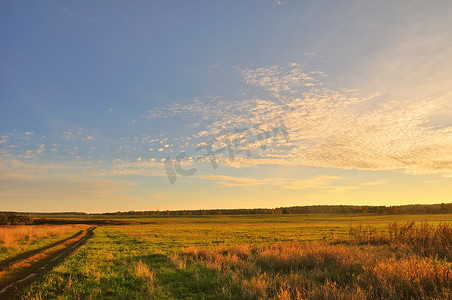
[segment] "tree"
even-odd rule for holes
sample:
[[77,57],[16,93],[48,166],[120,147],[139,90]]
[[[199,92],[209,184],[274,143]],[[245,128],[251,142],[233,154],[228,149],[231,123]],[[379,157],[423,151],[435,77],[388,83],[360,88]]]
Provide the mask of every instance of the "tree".
[[0,225],[7,225],[8,218],[6,214],[4,213],[0,213]]
[[33,219],[31,218],[27,215],[15,213],[0,213],[0,225],[28,225],[33,223]]

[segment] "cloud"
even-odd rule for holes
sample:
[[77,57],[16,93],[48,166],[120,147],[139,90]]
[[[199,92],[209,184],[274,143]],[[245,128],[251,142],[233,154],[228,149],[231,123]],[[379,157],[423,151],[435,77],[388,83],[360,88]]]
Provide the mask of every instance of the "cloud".
[[262,67],[255,69],[244,69],[240,71],[244,80],[248,85],[252,85],[260,87],[277,97],[281,96],[282,92],[296,93],[300,87],[310,87],[321,84],[321,82],[314,78],[323,73],[316,72],[307,72],[301,69],[301,68],[296,62],[283,67],[279,66]]
[[5,209],[30,211],[45,210],[73,210],[82,209],[80,203],[86,203],[100,211],[105,211],[106,207],[102,207],[102,203],[109,203],[136,200],[131,194],[139,184],[119,177],[105,178],[112,174],[112,170],[101,169],[95,162],[81,161],[76,164],[68,162],[63,164],[26,161],[15,159],[0,159],[0,204]]
[[278,188],[290,190],[318,189],[325,189],[332,188],[332,182],[341,179],[341,177],[333,176],[325,176],[323,175],[301,180],[291,180],[283,178],[268,178],[262,179],[239,177],[216,175],[209,175],[201,177],[203,179],[215,181],[217,184],[225,186],[256,186],[261,185],[278,187]]
[[45,152],[46,151],[45,144],[40,144],[39,148],[36,150],[36,153],[41,154]]
[[[270,93],[271,97],[267,99],[250,99],[227,101],[220,98],[197,99],[185,104],[174,104],[166,108],[161,108],[158,113],[151,111],[142,118],[185,116],[201,120],[202,126],[195,127],[200,131],[193,133],[190,146],[194,149],[215,138],[215,149],[227,149],[227,143],[238,138],[245,139],[235,132],[239,128],[248,130],[246,145],[253,152],[251,157],[244,156],[244,152],[230,160],[226,151],[217,154],[215,159],[224,164],[236,167],[264,164],[287,165],[303,165],[333,168],[371,170],[397,170],[411,174],[440,174],[446,176],[452,176],[452,92],[448,91],[431,97],[401,99],[383,95],[377,91],[370,93],[363,93],[356,90],[338,87],[324,81],[327,76],[318,70],[303,70],[297,63],[284,66],[274,66],[240,70],[241,74],[248,85],[257,87]],[[264,140],[267,144],[264,151],[258,135],[266,130],[271,132],[278,125],[272,125],[270,121],[280,116],[288,132],[289,141],[280,135]],[[266,129],[256,128],[262,125]]]
[[119,159],[114,160],[111,168],[103,170],[100,174],[105,175],[131,175],[154,176],[167,176],[165,169],[164,171],[163,163],[153,158],[147,160],[141,159],[134,161],[127,161]]
[[[0,178],[0,203],[5,207],[17,201],[22,201],[36,203],[36,201],[54,202],[52,210],[57,206],[66,207],[71,206],[75,206],[82,201],[116,200],[120,199],[122,200],[130,198],[127,193],[138,185],[130,181],[118,180],[112,180],[95,177],[82,177],[70,175],[56,177],[52,176],[42,177],[37,176],[33,177]],[[44,207],[42,203],[36,207]],[[49,206],[44,209],[49,209]]]
[[315,176],[315,177],[307,179],[292,181],[294,182],[289,182],[281,184],[282,187],[286,189],[291,189],[295,190],[308,189],[317,188],[315,189],[324,188],[328,188],[332,181],[336,180],[341,179],[340,177],[332,176]]
[[[244,97],[235,99],[225,99],[221,97],[199,98],[146,111],[139,119],[140,123],[155,119],[173,119],[181,125],[181,136],[174,138],[145,135],[126,137],[113,141],[82,128],[62,130],[58,141],[51,137],[45,138],[38,135],[15,132],[0,137],[0,152],[4,159],[19,160],[41,159],[49,161],[58,156],[74,159],[75,154],[82,161],[96,161],[120,157],[124,159],[120,164],[114,162],[108,167],[98,165],[96,172],[103,174],[161,174],[161,159],[172,153],[187,151],[186,162],[207,162],[211,160],[205,148],[198,148],[211,144],[218,164],[238,168],[265,165],[296,165],[346,169],[371,170],[394,170],[414,175],[435,174],[452,177],[452,90],[444,90],[429,97],[416,97],[410,94],[405,98],[385,94],[380,91],[363,92],[328,82],[329,77],[320,70],[308,70],[295,63],[285,65],[237,69],[250,90]],[[150,155],[156,160],[152,165],[139,165],[135,160]],[[79,164],[80,168],[86,167],[90,172],[96,167],[94,163],[90,165]],[[228,181],[229,185],[239,185],[241,181]],[[288,189],[296,183],[286,183]],[[82,139],[91,143],[81,143]],[[12,149],[10,144],[18,144]]]
[[83,138],[80,139],[83,141],[94,141],[95,140],[94,136],[88,135],[90,136],[87,136]]
[[388,180],[386,180],[382,179],[384,180],[379,180],[367,182],[364,182],[359,185],[363,186],[382,186],[387,184],[388,182]]
[[258,179],[239,177],[226,176],[216,175],[209,175],[201,177],[203,179],[212,180],[221,185],[228,186],[243,186],[260,185],[265,184],[265,182],[257,180]]

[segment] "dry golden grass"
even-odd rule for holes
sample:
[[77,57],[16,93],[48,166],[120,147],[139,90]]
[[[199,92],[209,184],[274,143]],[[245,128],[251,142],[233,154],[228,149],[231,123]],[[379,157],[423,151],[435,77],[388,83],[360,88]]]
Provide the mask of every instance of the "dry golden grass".
[[437,261],[427,258],[413,256],[401,259],[390,258],[382,261],[374,265],[367,266],[365,269],[367,277],[362,279],[362,283],[373,287],[377,296],[385,298],[396,298],[401,295],[418,299],[425,299],[432,295],[440,295],[444,296],[450,294],[452,286],[452,264],[442,261]]
[[174,265],[179,269],[182,270],[186,268],[186,259],[185,257],[181,257],[176,254],[171,254],[173,255],[169,255],[169,258]]
[[395,247],[403,247],[408,246],[419,254],[425,256],[429,256],[452,259],[452,225],[441,223],[437,225],[433,225],[426,222],[417,223],[413,222],[409,222],[402,224],[394,222],[388,225],[388,230],[386,234],[376,234],[376,229],[370,225],[363,226],[359,224],[355,226],[350,226],[349,231],[349,235],[352,241],[361,244],[389,244]]
[[153,281],[153,273],[145,263],[144,264],[141,260],[139,261],[134,263],[133,265],[134,271],[137,276],[141,278],[146,278],[150,280],[151,281]]
[[[435,226],[424,223],[419,225],[412,223],[401,226],[391,224],[386,235],[376,236],[371,227],[352,228],[351,235],[352,243],[328,243],[324,241],[307,243],[291,242],[281,242],[272,244],[206,247],[189,247],[183,252],[195,264],[201,265],[217,273],[224,285],[222,289],[226,297],[239,293],[245,299],[447,299],[452,293],[452,264],[448,258],[449,241],[451,237],[449,225],[442,224]],[[443,259],[438,258],[440,254],[446,254]]]
[[132,266],[133,267],[133,271],[137,277],[141,278],[142,279],[146,282],[146,287],[149,294],[149,296],[151,296],[153,292],[154,288],[154,272],[149,269],[148,265],[147,265],[141,261],[143,260],[139,260],[138,262],[134,262]]
[[[451,272],[451,259],[435,255],[446,248],[431,239],[432,234],[436,231],[436,238],[447,242],[449,235],[447,227],[428,230],[426,226],[412,234],[412,238],[399,238],[409,229],[397,230],[397,238],[390,235],[388,223],[401,219],[391,216],[377,216],[388,222],[378,221],[371,226],[361,225],[367,231],[361,240],[347,235],[349,224],[371,220],[362,217],[342,218],[328,216],[324,225],[296,226],[286,221],[299,220],[299,216],[278,217],[269,223],[269,218],[251,216],[235,218],[223,216],[220,226],[214,218],[200,225],[202,218],[194,219],[189,224],[187,218],[161,218],[156,221],[168,220],[169,224],[163,223],[135,226],[99,226],[92,238],[79,250],[46,275],[47,279],[38,281],[22,295],[21,299],[33,299],[42,294],[45,299],[284,299],[448,299],[452,289]],[[431,254],[418,250],[418,245],[432,244]],[[302,221],[310,224],[316,221],[310,217]],[[340,231],[329,234],[335,226],[340,226]],[[440,219],[452,221],[452,214]],[[375,233],[372,226],[378,228]],[[73,279],[68,280],[69,273]]]
[[0,246],[8,248],[18,248],[21,242],[29,242],[40,239],[44,238],[62,236],[69,233],[85,227],[85,225],[7,225],[3,226],[0,226]]

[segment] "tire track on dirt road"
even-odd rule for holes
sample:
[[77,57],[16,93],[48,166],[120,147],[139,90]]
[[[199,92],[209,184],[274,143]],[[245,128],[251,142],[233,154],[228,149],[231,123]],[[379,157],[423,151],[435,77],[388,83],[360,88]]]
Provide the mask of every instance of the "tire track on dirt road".
[[13,299],[15,294],[21,289],[47,272],[67,256],[93,236],[93,232],[96,227],[94,226],[81,231],[71,237],[33,251],[28,252],[1,264],[0,267],[0,299]]

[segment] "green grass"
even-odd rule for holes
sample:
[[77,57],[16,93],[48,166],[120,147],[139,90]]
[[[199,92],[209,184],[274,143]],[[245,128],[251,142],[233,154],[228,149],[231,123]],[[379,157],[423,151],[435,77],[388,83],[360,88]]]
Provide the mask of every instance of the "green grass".
[[65,215],[51,214],[49,215],[30,215],[34,218],[88,220],[103,220],[107,219],[116,220],[127,220],[134,221],[146,224],[154,224],[187,223],[191,224],[198,223],[214,223],[227,224],[238,223],[261,223],[267,220],[271,222],[291,222],[318,221],[323,224],[328,221],[339,222],[381,222],[419,220],[417,221],[427,220],[430,222],[452,221],[452,214],[398,215],[359,214],[304,214],[282,215],[221,215],[217,216],[213,215],[199,216],[162,216],[122,215]]
[[[20,299],[251,299],[263,294],[270,298],[281,297],[286,293],[292,293],[293,289],[283,286],[278,280],[279,276],[290,278],[290,273],[267,272],[257,256],[237,262],[224,269],[215,265],[216,261],[202,260],[187,254],[187,249],[210,249],[220,257],[223,253],[221,249],[243,245],[252,249],[259,249],[281,242],[291,243],[312,241],[326,239],[346,238],[351,224],[371,224],[376,227],[378,232],[386,230],[389,222],[426,221],[432,224],[445,223],[452,223],[452,214],[442,215],[351,215],[265,215],[243,216],[164,216],[144,218],[140,216],[128,216],[120,219],[132,219],[143,224],[135,226],[99,226],[91,239],[45,276],[22,292]],[[313,271],[305,276],[323,277],[323,283],[328,285],[341,284],[341,275],[330,267],[321,265],[317,267],[325,267],[327,271]],[[389,247],[331,245],[331,247],[357,247],[378,255],[396,256],[402,250]],[[265,293],[251,287],[262,281],[269,285]],[[341,287],[331,287],[317,286],[330,292]],[[258,273],[249,274],[245,272],[252,265]],[[245,284],[234,282],[239,277]]]
[[[128,235],[120,231],[118,227],[103,227],[96,230],[94,237],[72,255],[62,264],[56,268],[42,280],[34,284],[20,297],[26,299],[71,299],[75,298],[88,299],[113,298],[118,299],[148,299],[152,292],[153,297],[173,299],[190,296],[197,298],[200,294],[203,299],[217,299],[211,292],[218,286],[210,271],[201,272],[196,268],[178,271],[158,245],[150,245],[137,237]],[[141,261],[156,275],[154,280],[141,277],[134,270],[134,265]]]

